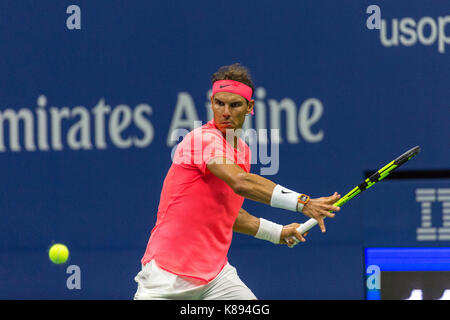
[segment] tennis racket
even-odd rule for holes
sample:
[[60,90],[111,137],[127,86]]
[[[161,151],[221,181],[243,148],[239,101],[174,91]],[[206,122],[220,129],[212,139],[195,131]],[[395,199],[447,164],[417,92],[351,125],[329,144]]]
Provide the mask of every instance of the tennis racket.
[[[383,167],[375,173],[365,180],[359,185],[354,188],[332,205],[340,207],[347,202],[362,192],[368,189],[378,182],[382,180],[388,176],[392,172],[407,162],[421,151],[420,147],[416,146],[403,154]],[[311,218],[296,229],[302,234],[303,234],[309,230],[313,227],[318,224],[317,220]],[[291,248],[300,242],[294,237],[290,237],[296,241],[294,245],[290,246]]]

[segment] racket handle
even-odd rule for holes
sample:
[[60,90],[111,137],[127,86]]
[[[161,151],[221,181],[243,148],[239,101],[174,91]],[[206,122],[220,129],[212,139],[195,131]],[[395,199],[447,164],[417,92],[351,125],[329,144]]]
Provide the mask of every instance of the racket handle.
[[[300,225],[297,229],[302,235],[306,232],[308,231],[316,225],[318,224],[317,220],[311,218],[304,223]],[[292,236],[291,235],[291,239],[292,239],[296,242],[291,246],[288,247],[291,248],[292,248],[300,242],[296,237]],[[286,240],[287,243],[287,237],[285,240]]]
[[[297,229],[302,235],[318,224],[317,220],[311,218],[297,228]],[[344,196],[346,197],[340,199],[332,205],[340,207],[358,193],[353,193],[355,194],[351,197]],[[289,237],[295,241],[295,243],[291,246],[288,248],[292,248],[300,242],[296,237],[293,236]],[[285,238],[285,239],[287,243],[287,238]]]
[[318,224],[317,220],[310,218],[309,220],[302,224],[297,228],[297,232],[298,231],[302,234],[308,231],[313,227]]

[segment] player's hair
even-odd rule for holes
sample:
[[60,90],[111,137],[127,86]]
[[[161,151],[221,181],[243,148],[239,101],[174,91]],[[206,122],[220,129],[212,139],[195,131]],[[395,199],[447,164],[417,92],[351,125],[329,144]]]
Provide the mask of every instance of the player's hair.
[[213,83],[219,80],[232,80],[240,82],[250,87],[254,92],[254,86],[249,70],[245,67],[238,63],[236,63],[229,65],[220,67],[212,76],[212,83]]

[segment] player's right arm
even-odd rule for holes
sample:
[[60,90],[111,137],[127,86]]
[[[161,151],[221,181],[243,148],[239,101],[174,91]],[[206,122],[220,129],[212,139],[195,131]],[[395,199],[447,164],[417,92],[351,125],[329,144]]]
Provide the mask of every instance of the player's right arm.
[[[276,188],[277,184],[270,180],[258,175],[246,172],[240,167],[232,161],[225,158],[215,158],[208,162],[207,167],[209,171],[229,185],[235,193],[248,199],[264,203],[269,205],[273,205],[274,197],[277,197],[276,202],[279,203],[283,201],[283,195],[279,194],[279,188]],[[335,215],[331,212],[340,210],[340,208],[332,205],[340,198],[339,194],[335,193],[328,197],[323,197],[310,200],[303,208],[301,212],[307,216],[316,219],[321,230],[325,232],[325,226],[323,221],[324,217],[333,218]],[[288,199],[291,190],[286,189],[286,198]],[[282,202],[278,207],[283,207]]]

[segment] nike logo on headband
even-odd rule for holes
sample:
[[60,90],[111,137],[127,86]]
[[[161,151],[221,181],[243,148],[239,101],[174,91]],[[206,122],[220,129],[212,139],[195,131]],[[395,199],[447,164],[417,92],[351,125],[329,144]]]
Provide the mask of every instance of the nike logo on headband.
[[227,84],[229,85],[221,85],[220,88],[225,88],[223,87],[231,86],[231,84]]

